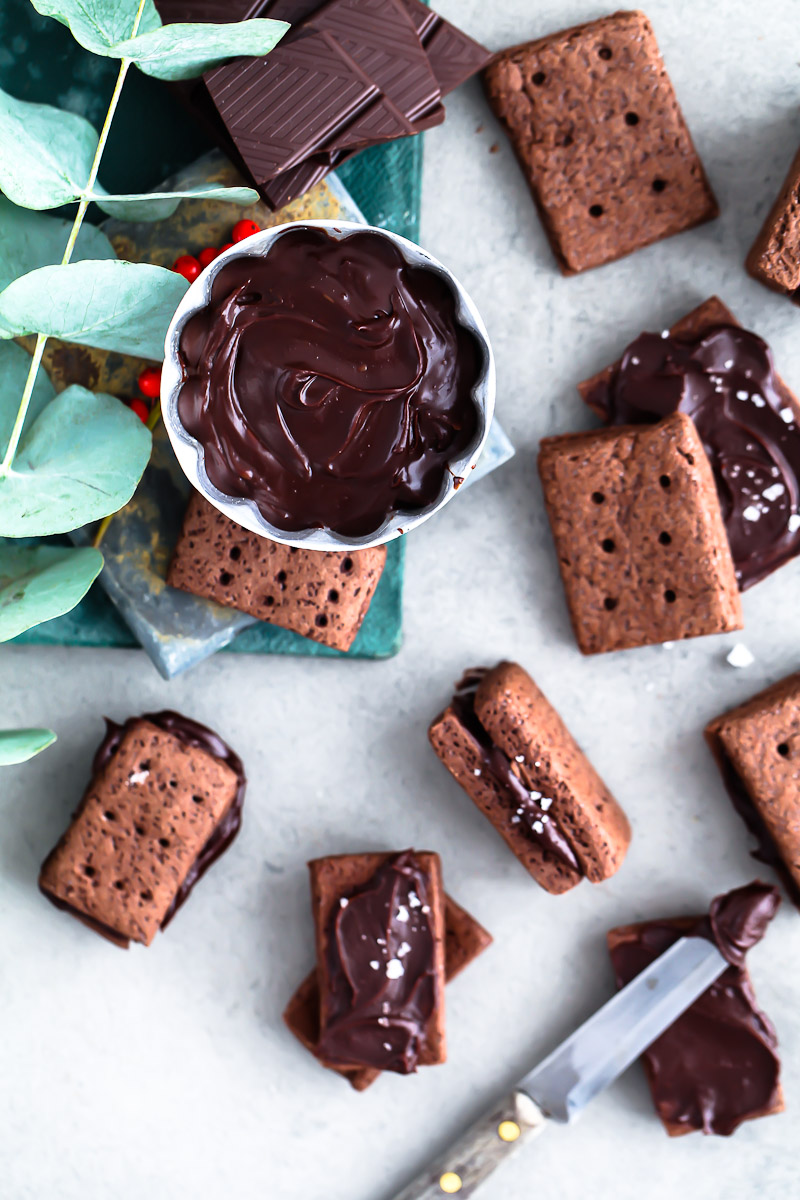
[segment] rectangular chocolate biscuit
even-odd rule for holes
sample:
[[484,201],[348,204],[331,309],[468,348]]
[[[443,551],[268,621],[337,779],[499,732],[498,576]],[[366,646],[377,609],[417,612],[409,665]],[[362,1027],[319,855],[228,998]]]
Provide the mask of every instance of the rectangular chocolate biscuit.
[[[491,935],[467,912],[449,896],[445,894],[445,977],[448,984],[492,943]],[[287,1027],[310,1052],[316,1056],[319,1037],[319,1019],[320,997],[317,973],[314,969],[295,991],[283,1014]],[[331,1069],[344,1076],[355,1090],[363,1091],[377,1079],[382,1072],[373,1068],[348,1069],[331,1066]]]
[[731,801],[758,844],[752,856],[777,870],[795,904],[800,908],[800,672],[784,679],[710,722],[705,729],[705,737],[718,765]]
[[649,22],[642,12],[620,12],[498,53],[483,75],[488,101],[506,130],[530,188],[560,270],[567,276],[613,261],[640,248],[716,217],[719,209],[677,101]]
[[652,426],[618,427],[545,439],[540,443],[539,470],[570,615],[578,645],[584,654],[601,653],[742,628],[739,592],[713,477],[702,443],[690,418],[679,412]]
[[367,613],[386,561],[386,546],[340,553],[297,549],[284,546],[242,528],[208,503],[199,493],[193,493],[167,575],[167,584],[238,610],[342,651],[349,650]]
[[316,1053],[323,1064],[348,1069],[370,1068],[407,1074],[420,1066],[446,1061],[444,1012],[445,948],[444,898],[438,854],[408,851],[397,854],[365,854],[330,856],[309,863],[317,952],[317,973],[320,995],[320,1034]]
[[239,828],[245,781],[240,759],[212,731],[175,713],[164,712],[131,719],[121,726],[108,722],[108,732],[95,757],[92,780],[68,829],[43,864],[39,880],[40,890],[55,904],[124,948],[133,940],[149,946],[159,928],[163,929],[198,878],[231,843]]
[[791,164],[786,178],[746,259],[746,268],[753,277],[771,289],[785,294],[796,304],[800,304],[800,149]]
[[432,722],[428,736],[439,758],[537,882],[549,892],[560,895],[587,877],[595,884],[615,874],[622,862],[632,835],[625,814],[566,728],[562,720],[528,674],[515,663],[503,662],[491,670],[477,669],[466,673],[447,709]]

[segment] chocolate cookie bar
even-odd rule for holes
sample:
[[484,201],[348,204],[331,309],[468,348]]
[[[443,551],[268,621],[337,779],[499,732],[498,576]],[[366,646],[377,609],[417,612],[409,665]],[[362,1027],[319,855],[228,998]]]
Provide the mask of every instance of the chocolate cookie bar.
[[586,878],[597,883],[615,874],[622,862],[632,835],[624,813],[532,678],[518,664],[503,662],[492,669],[473,669],[464,675],[449,706],[431,724],[428,737],[439,758],[537,882],[549,892],[560,895]]
[[583,399],[607,424],[650,424],[677,410],[692,416],[711,465],[740,589],[745,590],[800,553],[800,403],[776,373],[769,347],[759,336],[740,327],[733,315],[716,296],[710,298],[664,333],[643,333],[627,347],[621,360],[577,386]]
[[777,870],[794,904],[800,907],[800,672],[777,683],[709,723],[705,730],[705,737],[716,760],[732,803],[758,844],[752,856]]
[[[445,924],[445,977],[448,984],[492,943],[492,938],[484,928],[449,896],[444,896]],[[283,1014],[287,1027],[310,1052],[316,1056],[319,1038],[319,1019],[320,997],[317,973],[315,969],[303,982],[294,993]],[[382,1072],[374,1068],[349,1069],[333,1066],[329,1067],[344,1076],[355,1090],[363,1091],[377,1079]]]
[[800,304],[800,149],[791,164],[786,178],[746,259],[746,268],[753,277],[771,289],[785,294],[796,304]]
[[539,470],[575,637],[583,654],[612,651],[742,628],[742,616],[738,588],[710,465],[691,418],[679,412],[652,426],[629,426],[543,439],[540,450]]
[[320,1031],[315,1053],[323,1065],[347,1070],[374,1069],[407,1074],[422,1066],[445,1061],[444,985],[445,981],[445,916],[440,864],[436,854],[408,850],[398,854],[364,854],[331,856],[310,862],[312,910],[316,933]]
[[169,585],[246,613],[342,651],[349,650],[369,608],[386,561],[386,546],[340,553],[297,549],[285,546],[241,528],[195,492],[190,500],[179,541],[175,548],[167,577]]
[[642,12],[621,12],[500,52],[484,72],[485,89],[491,107],[506,130],[530,188],[559,267],[568,276],[615,260],[640,248],[716,217],[719,210],[677,101],[649,22]]
[[177,713],[166,711],[128,719],[122,726],[107,720],[107,733],[95,756],[91,781],[69,828],[42,865],[38,885],[52,903],[123,948],[133,940],[149,946],[159,928],[165,928],[198,880],[231,844],[239,829],[246,782],[241,760],[214,731]]
[[682,936],[700,936],[714,941],[731,966],[644,1052],[643,1062],[656,1110],[670,1137],[696,1132],[729,1136],[742,1122],[783,1111],[776,1032],[765,1015],[758,1009],[750,978],[744,964],[746,952],[761,939],[781,900],[776,890],[757,882],[715,898],[707,917],[653,921],[612,929],[608,935],[609,951],[619,987],[626,985]]

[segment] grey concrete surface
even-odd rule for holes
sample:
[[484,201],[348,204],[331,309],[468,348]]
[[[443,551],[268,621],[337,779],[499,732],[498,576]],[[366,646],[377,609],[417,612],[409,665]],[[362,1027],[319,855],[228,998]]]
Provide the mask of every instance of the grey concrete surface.
[[[582,660],[572,641],[533,463],[539,437],[589,425],[574,387],[643,327],[659,329],[714,291],[772,344],[783,377],[800,388],[800,312],[746,277],[741,262],[800,139],[798,4],[652,0],[648,7],[680,100],[724,211],[719,221],[586,276],[565,280],[558,275],[514,158],[473,82],[448,101],[448,121],[427,139],[422,241],[460,276],[483,312],[498,356],[498,413],[519,450],[516,461],[457,500],[409,540],[405,646],[392,662],[368,663],[220,655],[174,683],[163,683],[143,654],[4,647],[0,653],[0,724],[52,724],[60,741],[36,761],[0,775],[0,1194],[4,1200],[230,1200],[385,1200],[449,1137],[607,996],[612,987],[603,934],[615,922],[702,910],[715,893],[760,874],[700,737],[705,720],[800,665],[800,560],[745,595],[745,633]],[[447,888],[493,932],[496,944],[448,990],[449,1062],[412,1078],[386,1077],[362,1096],[319,1067],[281,1027],[281,1007],[313,960],[305,859],[331,851],[402,847],[411,844],[441,852]],[[105,713],[118,718],[157,706],[172,706],[216,727],[243,755],[251,780],[243,835],[152,949],[121,953],[50,908],[36,891],[36,870],[82,791]],[[543,687],[632,817],[635,838],[617,878],[555,899],[538,890],[438,763],[426,744],[425,729],[464,666],[518,658]],[[760,1001],[778,1028],[785,1062],[786,1114],[744,1126],[732,1139],[666,1139],[639,1070],[635,1067],[573,1127],[548,1134],[496,1174],[480,1200],[673,1200],[675,1196],[735,1200],[796,1195],[800,1100],[800,916],[785,905],[750,964]],[[604,12],[579,0],[442,1],[441,10],[495,48]],[[734,641],[746,642],[756,662],[737,672],[724,659]]]

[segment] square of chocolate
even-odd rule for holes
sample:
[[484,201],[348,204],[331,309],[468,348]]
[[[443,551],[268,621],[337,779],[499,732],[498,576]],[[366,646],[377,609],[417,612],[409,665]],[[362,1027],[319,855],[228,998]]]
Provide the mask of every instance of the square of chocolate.
[[745,590],[800,553],[800,403],[775,371],[770,348],[757,334],[742,328],[721,300],[712,296],[666,331],[640,334],[626,349],[621,359],[577,386],[586,404],[609,425],[652,424],[672,412],[683,411],[693,419],[711,465],[740,590]]
[[507,133],[525,175],[561,272],[569,275],[613,261],[640,248],[718,216],[718,206],[677,101],[649,22],[642,12],[620,12],[498,53],[484,73],[485,90],[490,104]]
[[753,277],[771,289],[785,294],[796,304],[800,304],[800,149],[791,164],[785,180],[746,259],[746,268]]
[[158,930],[167,924],[199,878],[228,847],[239,830],[246,778],[239,758],[213,731],[179,714],[167,711],[129,719],[122,727],[107,721],[108,731],[94,758],[92,779],[66,833],[42,865],[38,886],[49,900],[123,948],[132,940],[149,946]]
[[780,1112],[784,1107],[775,1029],[759,1008],[745,964],[746,951],[761,939],[781,900],[776,890],[756,882],[715,898],[707,916],[657,920],[612,929],[608,935],[608,947],[619,988],[627,984],[681,937],[704,937],[714,942],[731,965],[643,1054],[642,1059],[657,1114],[672,1138],[696,1131],[729,1137],[742,1122]]
[[195,492],[191,498],[166,578],[169,585],[238,610],[342,651],[349,650],[367,613],[386,561],[386,546],[338,553],[291,548],[264,538],[237,525]]
[[[491,935],[466,911],[445,893],[445,977],[448,984],[492,943]],[[283,1018],[288,1028],[314,1056],[318,1056],[320,995],[316,969],[297,988],[284,1011]],[[366,1067],[350,1069],[328,1066],[347,1079],[355,1090],[364,1091],[382,1074],[380,1070]]]
[[732,803],[758,844],[752,856],[773,867],[781,877],[793,902],[800,908],[800,672],[782,680],[713,720],[706,726],[705,737],[717,762]]
[[678,412],[655,425],[617,427],[544,439],[541,443],[539,469],[571,621],[581,652],[588,654],[630,648],[742,628],[739,591],[711,468],[691,418]]
[[420,1066],[445,1062],[445,912],[439,855],[407,850],[398,854],[362,854],[330,856],[310,862],[312,910],[316,933],[320,1031],[315,1054],[324,1065],[351,1070],[366,1068],[408,1074]]
[[533,679],[516,663],[503,662],[490,670],[483,668],[468,671],[457,686],[451,704],[431,724],[428,737],[439,758],[537,882],[550,893],[561,894],[588,877],[595,884],[615,874],[622,862],[632,835],[624,813]]

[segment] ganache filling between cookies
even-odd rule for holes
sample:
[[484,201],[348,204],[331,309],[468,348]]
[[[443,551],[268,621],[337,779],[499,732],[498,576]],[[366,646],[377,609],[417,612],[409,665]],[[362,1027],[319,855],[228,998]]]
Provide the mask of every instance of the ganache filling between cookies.
[[477,668],[466,672],[457,685],[451,706],[462,727],[476,745],[483,764],[481,769],[493,778],[513,808],[512,822],[551,856],[583,876],[583,871],[570,843],[549,810],[553,800],[537,788],[528,788],[518,772],[523,765],[528,774],[536,764],[514,763],[494,741],[481,723],[475,711],[475,698],[477,690],[486,673],[486,668]]
[[629,345],[608,383],[599,384],[586,400],[602,411],[611,425],[653,423],[676,411],[686,412],[694,421],[712,467],[740,588],[745,589],[800,552],[800,435],[794,411],[780,387],[768,345],[754,333],[733,325],[717,325],[694,337],[644,333]]
[[[138,718],[131,718],[121,725],[106,718],[106,734],[95,754],[92,766],[92,777],[96,777],[114,756],[128,728],[139,720],[145,720],[190,746],[201,749],[223,762],[233,771],[237,779],[237,790],[233,800],[187,873],[161,923],[161,930],[165,929],[177,911],[182,906],[201,877],[228,848],[238,833],[241,825],[246,779],[241,759],[218,735],[203,725],[172,710],[165,710],[157,713],[147,713]],[[127,946],[130,939],[121,937],[115,930],[48,892],[43,892],[57,908],[78,917],[104,936],[122,946]]]
[[757,1005],[744,965],[746,952],[761,939],[780,902],[778,889],[755,882],[714,899],[708,916],[689,924],[679,921],[652,921],[637,928],[635,939],[620,942],[610,952],[619,987],[627,984],[682,936],[699,936],[715,942],[730,966],[709,989],[648,1048],[645,1055],[657,1110],[667,1124],[729,1136],[743,1120],[773,1106],[778,1092],[780,1063],[776,1053],[777,1039],[774,1029]]
[[318,1057],[334,1064],[357,1065],[406,1074],[414,1071],[425,1044],[427,1026],[436,1005],[435,945],[430,906],[431,891],[428,877],[408,850],[387,860],[365,885],[340,898],[327,931],[326,961],[329,983],[326,1020],[317,1048]]
[[221,268],[214,281],[208,305],[188,320],[181,334],[179,352],[186,377],[177,402],[183,427],[202,445],[208,478],[225,496],[251,498],[265,518],[282,530],[327,528],[351,537],[372,534],[390,514],[418,511],[440,499],[450,464],[467,450],[478,433],[478,414],[472,393],[482,369],[482,353],[473,335],[459,323],[451,287],[431,269],[409,266],[387,237],[361,232],[337,241],[322,230],[300,229],[281,236],[263,257],[237,258]]

